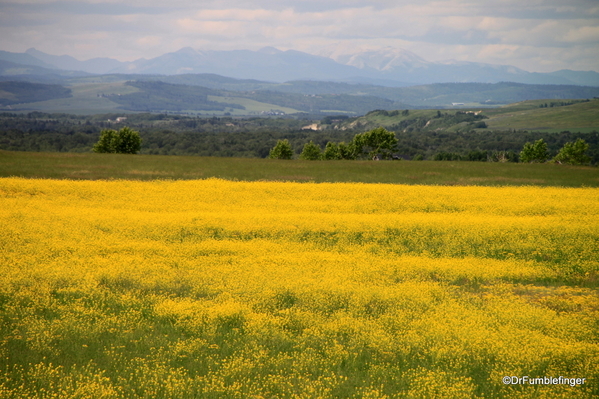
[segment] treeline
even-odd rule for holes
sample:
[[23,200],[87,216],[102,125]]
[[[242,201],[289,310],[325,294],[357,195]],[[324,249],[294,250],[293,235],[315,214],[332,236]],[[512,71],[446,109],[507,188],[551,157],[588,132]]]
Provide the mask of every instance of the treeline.
[[0,96],[0,105],[5,106],[13,104],[36,102],[54,99],[65,98],[71,97],[72,93],[71,89],[58,85],[8,81],[0,82],[0,92],[4,92],[4,95]]
[[[307,124],[312,123],[312,119],[305,120],[296,118],[273,118],[251,117],[242,119],[229,117],[193,117],[172,113],[135,113],[131,114],[115,113],[88,115],[77,115],[61,113],[54,113],[32,112],[27,114],[11,113],[0,113],[0,131],[10,129],[17,129],[28,132],[39,131],[50,131],[60,133],[70,133],[74,131],[100,132],[101,129],[120,127],[126,125],[142,131],[154,131],[160,129],[166,129],[173,132],[197,131],[202,132],[216,132],[227,131],[231,132],[244,131],[252,131],[266,127],[280,130],[299,129]],[[121,124],[115,123],[117,118],[126,118]]]
[[543,103],[539,105],[539,108],[547,108],[560,107],[567,106],[583,102],[587,102],[591,101],[588,99],[584,99],[586,100],[574,100],[566,101],[554,102],[554,101],[547,103]]
[[[431,159],[436,161],[516,162],[535,163],[554,162],[575,165],[588,165],[592,159],[587,155],[590,145],[583,139],[579,137],[574,141],[566,141],[554,155],[549,152],[547,143],[541,138],[532,143],[527,141],[520,151],[488,151],[478,150],[470,151],[465,156],[458,153],[441,151],[437,153]],[[394,133],[381,127],[362,133],[357,133],[349,143],[328,141],[323,149],[312,141],[305,144],[299,158],[306,160],[345,160],[368,159],[376,160],[387,159],[399,160],[404,158],[396,154],[399,141]],[[269,158],[280,159],[292,159],[294,152],[289,140],[279,140],[269,153]],[[597,132],[590,135],[595,141],[593,156],[597,157]],[[426,158],[421,154],[417,154],[412,160],[420,161]]]
[[392,111],[380,110],[375,110],[366,114],[364,118],[381,116],[388,117],[395,117],[401,115],[404,119],[388,127],[390,130],[399,131],[416,131],[445,129],[459,124],[463,124],[461,130],[466,130],[478,128],[486,128],[487,126],[483,120],[489,118],[480,112],[464,111],[456,111],[450,112],[438,110],[434,116],[413,116],[407,108],[406,110],[401,111],[397,110]]
[[139,89],[140,91],[128,94],[122,94],[104,95],[111,100],[119,104],[121,109],[136,111],[179,111],[192,110],[215,111],[223,111],[227,108],[244,109],[244,107],[238,104],[233,104],[210,101],[207,95],[219,95],[219,91],[211,89],[195,86],[178,85],[161,82],[150,82],[136,81],[126,83],[127,85]]
[[[347,130],[326,129],[322,131],[302,130],[302,127],[314,121],[279,118],[194,118],[161,114],[136,114],[127,116],[126,125],[136,130],[140,132],[143,141],[140,154],[217,156],[230,157],[266,157],[279,140],[288,139],[295,157],[299,157],[306,143],[312,142],[324,151],[327,143],[350,143],[356,134],[363,133],[363,129]],[[393,156],[404,159],[483,161],[493,160],[516,161],[525,143],[543,139],[552,158],[568,142],[573,142],[580,138],[590,145],[587,154],[594,165],[599,163],[599,132],[582,133],[565,131],[558,133],[479,130],[454,133],[419,130],[395,131],[397,146]],[[108,119],[114,120],[119,114],[88,116],[34,113],[23,115],[0,113],[0,149],[18,151],[45,151],[82,152],[91,151],[93,146],[98,140],[103,129],[119,129],[126,124],[109,123]]]

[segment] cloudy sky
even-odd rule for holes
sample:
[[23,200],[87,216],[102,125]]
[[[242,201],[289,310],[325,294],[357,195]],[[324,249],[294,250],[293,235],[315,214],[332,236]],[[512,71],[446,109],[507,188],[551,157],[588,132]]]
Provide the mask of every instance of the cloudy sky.
[[53,55],[69,54],[81,60],[97,57],[109,57],[124,61],[154,57],[188,46],[202,50],[258,49],[271,45],[282,50],[293,49],[316,54],[336,46],[347,48],[378,48],[388,46],[409,50],[429,61],[454,60],[513,65],[529,71],[548,72],[563,69],[599,71],[599,0],[369,0],[201,0],[80,0],[1,0],[0,5],[0,50],[22,52],[31,47]]

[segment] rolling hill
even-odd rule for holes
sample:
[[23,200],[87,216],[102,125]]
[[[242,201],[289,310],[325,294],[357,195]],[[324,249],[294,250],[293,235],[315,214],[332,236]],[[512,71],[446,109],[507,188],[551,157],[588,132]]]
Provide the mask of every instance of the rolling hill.
[[58,85],[39,84],[23,82],[0,82],[0,105],[5,106],[9,106],[13,104],[44,101],[48,100],[68,98],[71,97],[71,89]]
[[519,102],[496,108],[484,109],[475,108],[459,110],[427,109],[419,110],[392,111],[378,110],[370,112],[363,117],[340,121],[327,126],[339,129],[370,129],[381,126],[398,131],[422,131],[453,132],[474,130],[512,130],[543,131],[547,132],[556,131],[599,131],[599,99],[587,100],[530,100]]
[[[310,81],[291,81],[284,83],[275,83],[248,79],[240,80],[212,74],[191,74],[171,76],[109,74],[66,77],[54,76],[62,85],[47,86],[46,91],[56,91],[59,86],[66,92],[71,91],[69,96],[30,96],[32,82],[16,80],[2,83],[11,87],[11,96],[4,92],[0,106],[9,106],[12,111],[28,112],[32,111],[89,114],[108,112],[172,112],[185,114],[208,115],[298,114],[303,113],[318,115],[345,114],[351,116],[359,116],[375,110],[420,109],[486,109],[518,102],[536,100],[562,102],[572,99],[588,99],[599,96],[599,87],[567,85],[527,85],[519,83],[449,83],[402,87],[387,87],[364,84]],[[550,127],[536,125],[532,127]]]

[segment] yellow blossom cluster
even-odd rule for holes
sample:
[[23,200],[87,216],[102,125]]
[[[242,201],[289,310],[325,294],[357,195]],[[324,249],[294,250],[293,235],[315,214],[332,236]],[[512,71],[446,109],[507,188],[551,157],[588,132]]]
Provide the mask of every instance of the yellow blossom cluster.
[[[1,178],[0,189],[0,397],[19,398],[525,398],[589,398],[599,396],[599,295],[599,189],[585,188],[495,187],[453,187],[342,183],[233,182],[215,179],[196,181],[80,181]],[[504,384],[505,376],[586,378],[585,384]]]

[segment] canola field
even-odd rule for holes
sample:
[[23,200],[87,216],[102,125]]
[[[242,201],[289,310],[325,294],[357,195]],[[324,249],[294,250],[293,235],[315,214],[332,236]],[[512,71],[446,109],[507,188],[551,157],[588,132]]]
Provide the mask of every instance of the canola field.
[[0,398],[588,398],[599,396],[599,190],[595,188],[457,187],[343,183],[236,182],[213,179],[193,181],[80,181],[1,178],[0,185]]

